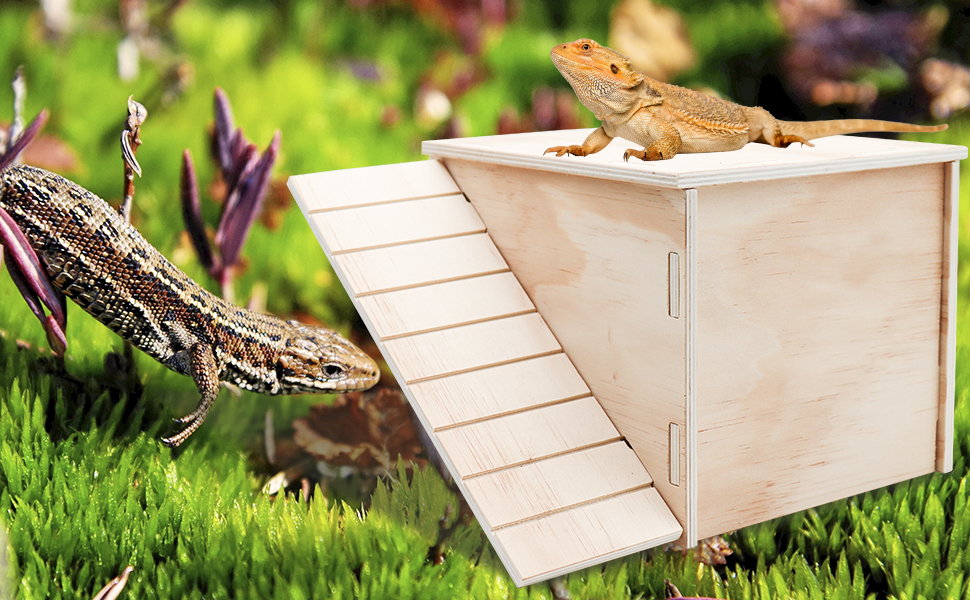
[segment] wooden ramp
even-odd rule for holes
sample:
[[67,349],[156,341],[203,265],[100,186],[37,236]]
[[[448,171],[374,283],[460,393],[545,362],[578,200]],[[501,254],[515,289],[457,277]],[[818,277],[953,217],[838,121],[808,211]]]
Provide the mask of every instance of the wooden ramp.
[[513,579],[522,586],[675,540],[683,531],[653,486],[652,479],[601,408],[493,244],[481,219],[439,161],[427,161],[290,177],[290,189],[415,410]]

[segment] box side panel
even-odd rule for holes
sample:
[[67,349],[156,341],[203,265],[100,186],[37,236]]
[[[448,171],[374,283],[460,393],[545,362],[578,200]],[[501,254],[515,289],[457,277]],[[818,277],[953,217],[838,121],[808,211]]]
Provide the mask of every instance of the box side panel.
[[938,164],[887,170],[705,188],[698,190],[697,241],[698,536],[702,538],[934,471],[940,395],[940,320],[943,232],[943,166]]
[[956,350],[957,267],[959,219],[959,161],[944,164],[944,224],[940,342],[940,365],[941,369],[940,402],[937,437],[936,471],[947,472],[953,469]]
[[[683,292],[679,294],[677,311],[669,306],[671,276],[677,290],[686,290],[684,266],[672,275],[671,253],[677,253],[685,265],[685,192],[674,190],[452,159],[445,165],[485,222],[489,235],[592,392],[653,477],[657,489],[681,524],[688,524],[686,451],[687,443],[685,363],[686,312]],[[676,479],[670,483],[670,423],[678,424]]]

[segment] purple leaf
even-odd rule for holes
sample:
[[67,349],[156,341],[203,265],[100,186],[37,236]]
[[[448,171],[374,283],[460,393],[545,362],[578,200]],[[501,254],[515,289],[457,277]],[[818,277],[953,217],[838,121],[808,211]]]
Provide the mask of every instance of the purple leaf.
[[226,208],[215,237],[216,244],[219,248],[225,268],[235,263],[253,222],[260,212],[270,181],[270,174],[278,154],[281,136],[277,129],[269,146],[255,166],[241,177],[237,190],[238,198],[231,206],[227,203]]
[[[223,176],[227,189],[227,193],[226,202],[223,209],[223,214],[231,203],[233,198],[233,193],[237,187],[239,182],[255,165],[259,158],[259,151],[257,146],[247,142],[244,146],[240,148],[238,156],[234,155],[234,162],[229,172]],[[240,130],[240,136],[236,139],[244,139]]]
[[56,354],[63,356],[67,343],[65,332],[66,328],[66,299],[64,295],[56,292],[59,297],[57,304],[64,320],[60,321],[53,315],[45,315],[40,299],[35,291],[28,282],[27,278],[16,262],[9,262],[8,267],[8,272],[15,285],[21,293],[28,306],[41,323],[45,330],[49,345]]
[[207,270],[211,270],[213,263],[212,251],[205,230],[205,226],[202,219],[196,174],[190,152],[187,148],[183,153],[180,186],[183,220],[187,231],[200,261]]
[[18,138],[0,158],[0,170],[3,170],[15,161],[17,157],[33,139],[44,125],[48,119],[49,113],[45,108],[36,116]]
[[227,183],[227,194],[223,204],[220,219],[220,226],[225,219],[227,214],[232,211],[239,198],[239,192],[238,185],[240,180],[249,176],[252,171],[256,166],[260,158],[259,148],[252,144],[248,144],[245,150],[243,159],[239,160],[235,166],[236,168],[232,174],[232,181]]
[[28,306],[37,318],[43,323],[46,319],[46,315],[39,297],[27,282],[26,278],[15,262],[11,262],[8,266],[8,272],[12,281],[21,293]]
[[53,352],[59,356],[63,356],[67,347],[67,341],[65,331],[66,327],[62,327],[53,316],[49,315],[43,320],[46,336],[49,344]]
[[228,97],[222,89],[217,87],[214,93],[215,129],[214,133],[215,139],[215,158],[219,165],[224,178],[228,180],[228,174],[232,169],[234,163],[233,152],[235,129],[234,120],[230,103]]
[[20,229],[7,212],[0,207],[0,241],[5,247],[12,262],[8,260],[8,268],[17,267],[24,278],[24,283],[44,304],[59,323],[66,324],[66,314],[63,309],[59,291],[55,290],[36,253]]

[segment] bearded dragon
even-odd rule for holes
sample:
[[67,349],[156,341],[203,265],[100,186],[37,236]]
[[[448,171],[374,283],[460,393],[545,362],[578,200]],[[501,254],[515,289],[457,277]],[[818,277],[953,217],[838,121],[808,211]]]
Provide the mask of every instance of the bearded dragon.
[[651,79],[636,71],[626,57],[590,39],[580,39],[574,42],[555,46],[551,52],[552,61],[569,83],[582,103],[601,121],[601,126],[588,136],[582,145],[549,147],[544,153],[555,152],[557,156],[569,155],[586,156],[604,149],[614,137],[621,137],[644,146],[644,150],[628,149],[624,154],[625,161],[632,157],[647,161],[671,159],[679,153],[695,153],[737,150],[750,142],[764,143],[776,147],[786,147],[794,143],[812,146],[809,140],[832,135],[863,132],[933,132],[945,130],[948,125],[922,126],[886,121],[859,119],[805,122],[779,121],[763,108],[743,106],[695,91]]

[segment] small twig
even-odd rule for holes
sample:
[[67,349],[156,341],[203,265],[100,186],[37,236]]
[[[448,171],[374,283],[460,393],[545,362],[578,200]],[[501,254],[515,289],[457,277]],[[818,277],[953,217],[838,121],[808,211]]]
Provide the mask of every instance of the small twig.
[[135,568],[131,566],[127,566],[122,574],[113,579],[92,598],[92,600],[115,600],[120,594],[127,582],[129,575]]
[[9,152],[24,130],[25,124],[23,117],[24,108],[26,93],[26,83],[24,75],[24,69],[22,65],[17,67],[12,83],[13,93],[13,119],[7,135],[7,144],[4,150]]
[[272,410],[267,410],[264,421],[264,439],[266,458],[270,465],[276,465],[276,452],[275,435],[273,414]]
[[128,116],[125,122],[125,127],[121,136],[121,144],[125,175],[124,188],[124,199],[121,209],[121,213],[124,219],[130,222],[130,213],[134,192],[134,175],[142,176],[141,168],[136,159],[135,154],[138,148],[142,143],[139,136],[141,126],[147,117],[147,109],[130,96],[128,100]]

